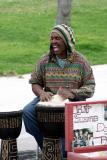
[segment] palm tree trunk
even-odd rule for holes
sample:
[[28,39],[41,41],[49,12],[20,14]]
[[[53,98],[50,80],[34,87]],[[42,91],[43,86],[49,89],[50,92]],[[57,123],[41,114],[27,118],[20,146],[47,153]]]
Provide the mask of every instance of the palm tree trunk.
[[58,11],[57,16],[56,24],[65,24],[70,26],[71,20],[71,5],[73,0],[58,0],[58,6],[57,13]]

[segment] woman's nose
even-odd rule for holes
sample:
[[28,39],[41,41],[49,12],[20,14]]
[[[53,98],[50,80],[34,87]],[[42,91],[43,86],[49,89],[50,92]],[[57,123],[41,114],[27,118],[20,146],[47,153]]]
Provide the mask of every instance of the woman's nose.
[[54,37],[52,40],[52,43],[56,43],[56,39]]

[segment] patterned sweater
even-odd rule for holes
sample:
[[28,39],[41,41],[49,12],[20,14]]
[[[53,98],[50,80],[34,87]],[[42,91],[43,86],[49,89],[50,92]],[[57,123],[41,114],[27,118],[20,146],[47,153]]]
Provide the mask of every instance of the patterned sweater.
[[72,57],[73,57],[71,62],[69,59],[67,65],[63,68],[61,68],[58,64],[56,59],[54,57],[54,61],[53,59],[49,60],[49,54],[46,55],[42,58],[41,59],[35,68],[35,69],[31,75],[31,78],[29,82],[32,84],[37,84],[41,86],[46,91],[50,91],[55,94],[56,94],[59,87],[63,87],[67,88],[74,94],[75,94],[76,99],[75,97],[74,101],[83,100],[90,97],[94,94],[95,86],[95,82],[93,74],[92,69],[89,64],[85,57],[79,53],[75,52]]

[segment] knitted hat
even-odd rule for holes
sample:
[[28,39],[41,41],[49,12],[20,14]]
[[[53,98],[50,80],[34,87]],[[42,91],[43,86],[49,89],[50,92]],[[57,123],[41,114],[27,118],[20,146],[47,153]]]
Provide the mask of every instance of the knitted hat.
[[52,30],[52,32],[56,32],[64,41],[67,47],[68,52],[69,54],[72,53],[73,49],[73,45],[75,44],[75,38],[74,40],[73,30],[71,28],[64,24],[60,24],[62,25],[56,25]]

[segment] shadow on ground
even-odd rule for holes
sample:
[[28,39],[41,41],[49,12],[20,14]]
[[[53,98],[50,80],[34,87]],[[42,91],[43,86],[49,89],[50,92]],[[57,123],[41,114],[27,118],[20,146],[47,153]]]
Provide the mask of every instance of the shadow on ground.
[[[40,160],[41,159],[41,155],[37,155],[36,151],[31,150],[33,151],[30,150],[27,150],[25,151],[19,151],[18,154],[18,160]],[[0,156],[1,158],[1,153]]]
[[35,151],[30,151],[32,150],[28,151],[30,150],[26,151],[22,151],[24,152],[20,151],[18,155],[18,160],[38,160],[38,158]]

